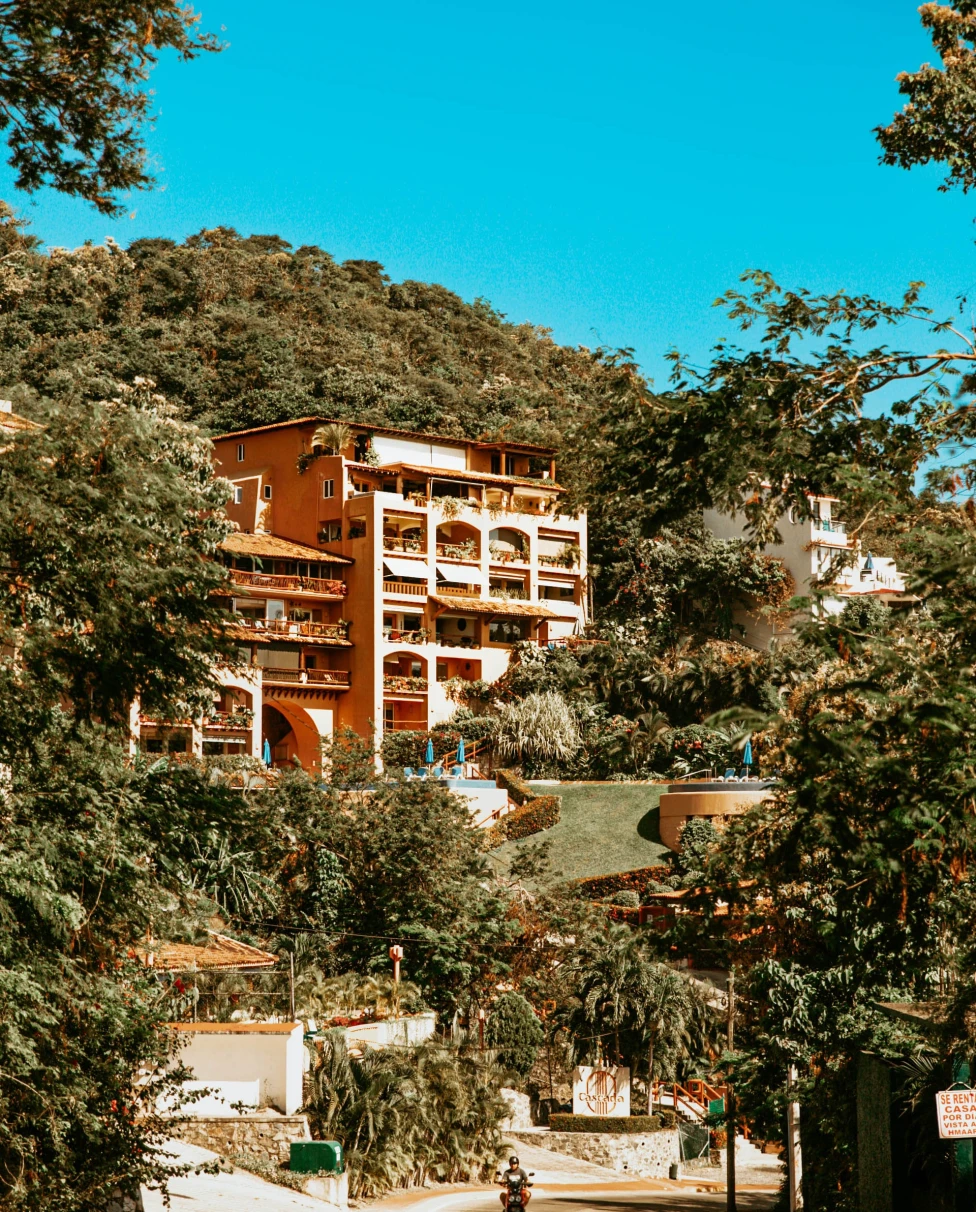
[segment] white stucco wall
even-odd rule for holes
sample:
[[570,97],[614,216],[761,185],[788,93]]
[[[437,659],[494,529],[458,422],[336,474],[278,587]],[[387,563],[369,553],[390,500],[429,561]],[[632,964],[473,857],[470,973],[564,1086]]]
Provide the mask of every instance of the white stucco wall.
[[304,1056],[302,1025],[295,1023],[276,1024],[266,1023],[239,1024],[182,1023],[174,1025],[183,1044],[177,1060],[191,1070],[193,1080],[201,1082],[260,1082],[261,1105],[270,1105],[287,1115],[295,1113],[303,1102],[302,1080]]

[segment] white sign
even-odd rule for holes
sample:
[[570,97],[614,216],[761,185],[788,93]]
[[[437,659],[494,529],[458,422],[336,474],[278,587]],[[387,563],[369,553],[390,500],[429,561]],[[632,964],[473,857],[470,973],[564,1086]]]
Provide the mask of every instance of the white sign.
[[573,1113],[577,1115],[592,1116],[628,1117],[630,1113],[630,1068],[621,1066],[593,1067],[581,1066],[574,1071],[573,1090]]
[[940,1139],[976,1139],[976,1090],[965,1088],[936,1092],[936,1104]]

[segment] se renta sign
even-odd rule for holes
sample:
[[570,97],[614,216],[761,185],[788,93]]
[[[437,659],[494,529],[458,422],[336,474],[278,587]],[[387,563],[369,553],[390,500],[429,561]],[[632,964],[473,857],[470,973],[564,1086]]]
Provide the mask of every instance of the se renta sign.
[[940,1139],[976,1139],[976,1089],[961,1088],[936,1092],[936,1105]]

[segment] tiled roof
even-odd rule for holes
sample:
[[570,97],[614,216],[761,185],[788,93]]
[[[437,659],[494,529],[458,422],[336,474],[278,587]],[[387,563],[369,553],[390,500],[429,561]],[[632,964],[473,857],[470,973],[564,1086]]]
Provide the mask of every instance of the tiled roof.
[[372,471],[387,471],[392,468],[398,468],[402,471],[431,476],[437,479],[448,481],[455,480],[522,487],[542,488],[561,493],[567,491],[556,482],[523,477],[507,476],[484,472],[454,470],[402,463],[396,463],[370,467]]
[[13,431],[23,431],[41,429],[44,427],[37,423],[19,415],[11,412],[0,412],[0,431],[12,432]]
[[242,556],[251,556],[331,563],[343,565],[352,565],[354,560],[345,556],[312,548],[278,536],[269,534],[249,534],[238,532],[228,536],[220,545],[221,549],[231,554]]
[[555,448],[499,439],[495,441],[470,439],[385,426],[360,423],[312,415],[262,426],[215,435],[214,441],[239,438],[254,434],[298,426],[335,424],[348,426],[351,431],[400,436],[445,445],[472,446],[484,449],[493,449],[499,447],[542,455],[556,455]]
[[206,970],[270,968],[277,964],[278,956],[214,932],[208,932],[210,936],[206,945],[163,942],[147,946],[139,953],[147,966],[166,971]]
[[541,605],[516,600],[494,599],[482,599],[471,597],[431,594],[430,600],[443,607],[462,612],[518,617],[533,617],[543,619],[558,619],[560,615]]

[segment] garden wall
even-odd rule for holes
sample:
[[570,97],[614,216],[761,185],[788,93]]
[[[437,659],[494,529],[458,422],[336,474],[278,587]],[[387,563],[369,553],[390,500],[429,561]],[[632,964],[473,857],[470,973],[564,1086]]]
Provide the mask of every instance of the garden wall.
[[246,1154],[275,1163],[290,1161],[290,1143],[311,1139],[308,1118],[303,1115],[290,1116],[259,1114],[258,1115],[191,1118],[173,1125],[173,1135],[191,1144],[205,1148],[223,1156],[237,1153]]
[[678,1129],[662,1129],[651,1133],[637,1134],[559,1132],[508,1133],[524,1143],[540,1147],[614,1170],[622,1174],[633,1175],[643,1178],[667,1178],[671,1164],[679,1162]]

